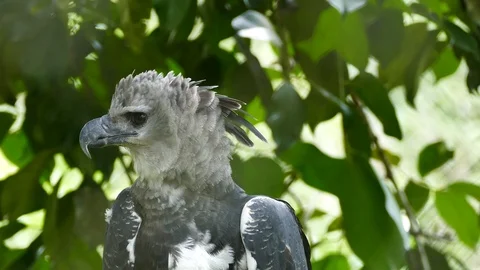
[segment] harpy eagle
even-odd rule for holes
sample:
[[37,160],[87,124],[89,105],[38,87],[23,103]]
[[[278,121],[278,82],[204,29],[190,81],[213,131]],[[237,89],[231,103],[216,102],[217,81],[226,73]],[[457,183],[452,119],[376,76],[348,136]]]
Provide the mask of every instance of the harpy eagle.
[[108,114],[90,121],[81,129],[79,141],[84,153],[90,158],[89,147],[102,147],[112,145],[127,147],[132,157],[138,178],[131,187],[124,189],[106,212],[107,225],[103,256],[103,269],[197,269],[201,270],[254,269],[311,269],[309,244],[291,206],[283,201],[263,196],[253,196],[245,193],[232,179],[230,163],[232,143],[225,133],[233,134],[241,143],[252,146],[252,142],[241,127],[246,127],[261,139],[265,140],[259,131],[236,112],[241,112],[241,101],[210,91],[215,87],[199,86],[200,82],[171,73],[164,75],[151,70],[134,76],[130,75],[120,80],[116,87]]

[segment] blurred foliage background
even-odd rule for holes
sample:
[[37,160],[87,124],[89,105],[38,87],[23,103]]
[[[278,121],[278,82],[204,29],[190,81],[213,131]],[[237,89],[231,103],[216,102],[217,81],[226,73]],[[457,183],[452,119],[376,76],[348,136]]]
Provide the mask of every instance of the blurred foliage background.
[[172,70],[210,85],[219,85],[219,92],[247,102],[247,111],[256,118],[253,122],[270,139],[267,144],[255,139],[255,148],[236,147],[232,162],[234,178],[247,192],[284,198],[294,206],[310,240],[314,269],[480,269],[480,256],[477,251],[480,232],[480,99],[476,93],[480,82],[480,3],[474,0],[193,0],[0,0],[0,269],[100,269],[104,228],[104,211],[120,191],[131,184],[135,177],[130,159],[123,149],[110,148],[94,151],[91,161],[79,149],[78,136],[81,128],[88,120],[106,113],[116,83],[128,74],[153,69],[165,73]]

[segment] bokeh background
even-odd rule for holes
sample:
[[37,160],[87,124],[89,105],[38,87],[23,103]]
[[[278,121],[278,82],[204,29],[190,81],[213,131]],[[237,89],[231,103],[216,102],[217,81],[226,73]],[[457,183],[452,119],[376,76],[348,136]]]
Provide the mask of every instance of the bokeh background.
[[0,269],[101,269],[102,244],[105,229],[104,212],[120,191],[136,180],[130,158],[124,149],[108,148],[92,151],[92,161],[83,154],[78,143],[79,131],[86,122],[107,112],[116,83],[128,74],[154,69],[160,72],[174,71],[210,85],[219,85],[218,92],[247,102],[246,110],[256,118],[249,118],[266,137],[268,144],[253,138],[256,146],[248,148],[236,143],[232,163],[234,180],[249,192],[284,198],[295,208],[311,243],[313,269],[480,269],[478,246],[480,230],[480,100],[477,91],[480,81],[480,1],[469,0],[152,0],[0,0]]

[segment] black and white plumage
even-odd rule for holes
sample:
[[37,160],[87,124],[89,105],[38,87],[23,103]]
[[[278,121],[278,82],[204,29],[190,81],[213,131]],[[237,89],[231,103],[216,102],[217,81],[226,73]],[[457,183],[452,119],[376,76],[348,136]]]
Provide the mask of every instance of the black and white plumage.
[[214,270],[235,269],[310,269],[310,247],[292,208],[286,202],[263,196],[248,195],[232,180],[230,167],[231,143],[225,132],[230,133],[242,143],[250,146],[254,145],[242,127],[249,129],[260,139],[265,140],[255,127],[238,114],[241,110],[242,102],[210,91],[215,87],[201,86],[187,78],[169,73],[165,76],[154,71],[148,71],[135,76],[131,75],[121,80],[117,86],[108,114],[88,122],[80,132],[80,143],[85,154],[90,156],[88,148],[115,145],[126,147],[132,156],[135,169],[139,177],[132,186],[122,191],[106,214],[107,228],[103,258],[103,269],[210,269]]

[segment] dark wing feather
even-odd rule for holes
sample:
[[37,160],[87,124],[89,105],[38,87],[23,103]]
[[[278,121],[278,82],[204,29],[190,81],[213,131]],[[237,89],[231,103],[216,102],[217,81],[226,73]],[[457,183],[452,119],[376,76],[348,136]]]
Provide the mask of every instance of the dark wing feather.
[[103,254],[103,269],[134,269],[134,263],[129,261],[129,253],[126,247],[129,243],[129,240],[134,238],[138,231],[141,221],[135,210],[134,202],[129,188],[126,188],[119,194],[112,207],[111,217],[107,226],[105,242]]
[[282,269],[302,270],[311,269],[310,256],[310,248],[307,240],[296,217],[287,203],[262,196],[258,196],[247,202],[243,208],[241,220],[241,235],[247,254],[247,262],[249,270],[254,269]]

